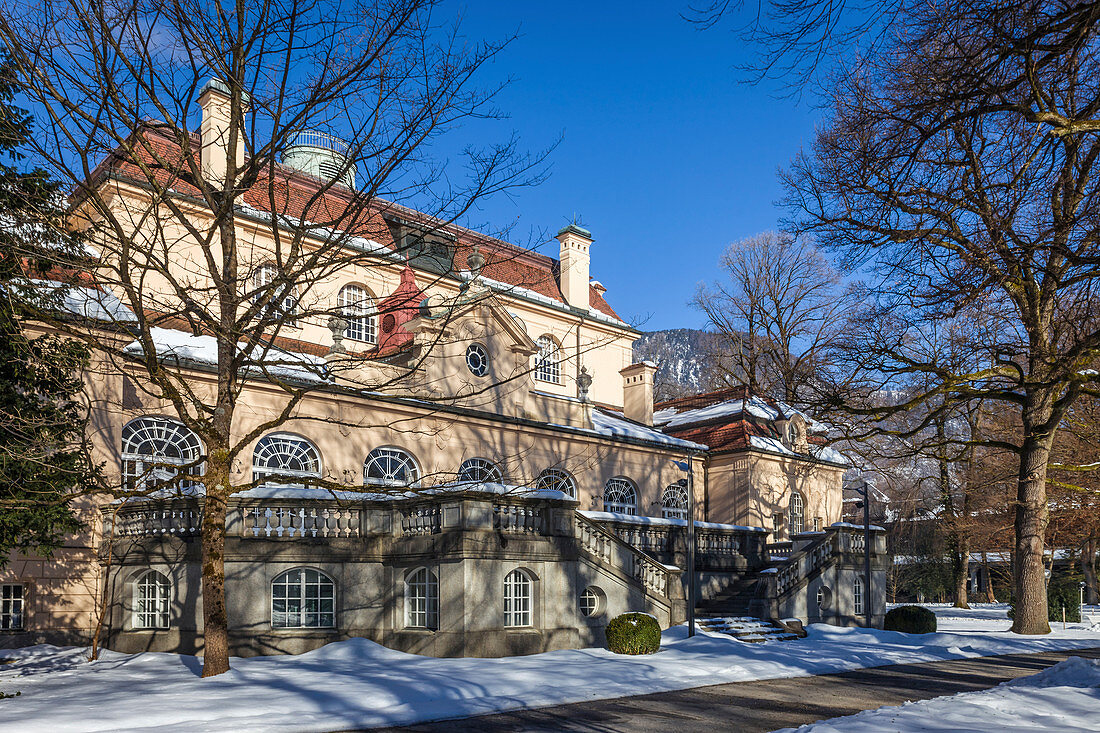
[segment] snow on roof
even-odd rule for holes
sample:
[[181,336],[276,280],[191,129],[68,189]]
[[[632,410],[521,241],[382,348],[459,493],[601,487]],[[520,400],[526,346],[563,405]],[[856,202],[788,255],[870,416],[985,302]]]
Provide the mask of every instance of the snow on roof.
[[826,446],[819,446],[813,451],[816,458],[823,461],[845,465],[849,465],[851,462],[845,455],[833,448]]
[[[596,521],[615,521],[640,525],[659,526],[676,526],[687,527],[687,519],[631,515],[611,512],[580,510],[577,512],[586,518]],[[758,527],[696,521],[695,526],[702,529],[716,529],[768,533],[767,529]]]
[[[452,481],[429,487],[412,490],[394,489],[390,494],[365,487],[363,491],[330,489],[325,487],[270,483],[235,493],[234,498],[251,499],[359,501],[368,502],[393,501],[406,501],[434,496],[460,493],[483,494],[531,499],[543,499],[579,503],[577,499],[562,491],[549,489],[537,489],[526,486],[485,482]],[[118,502],[135,502],[145,500],[159,500],[177,498],[200,497],[205,494],[204,485],[195,483],[155,491],[143,497],[132,497]]]
[[[279,378],[315,384],[328,383],[333,380],[327,374],[327,364],[323,358],[297,352],[290,352],[271,346],[256,345],[244,366],[246,370],[268,374]],[[158,359],[162,360],[166,357],[174,357],[179,360],[204,365],[217,365],[217,340],[211,336],[198,336],[177,330],[161,328],[150,328],[150,334]],[[126,346],[124,352],[137,356],[144,354],[140,340],[135,340]],[[241,343],[237,346],[243,351],[249,344]]]
[[[558,310],[572,310],[567,304],[531,289],[489,278],[484,275],[478,275],[478,280],[492,290],[534,301],[547,305]],[[589,317],[605,323],[634,330],[634,327],[619,319],[612,317],[591,307],[588,312]],[[456,273],[461,280],[469,281],[474,279],[473,272],[463,270]]]
[[592,413],[593,431],[598,434],[616,437],[626,437],[693,450],[707,450],[707,446],[667,435],[659,430],[630,421],[597,408],[593,408]]

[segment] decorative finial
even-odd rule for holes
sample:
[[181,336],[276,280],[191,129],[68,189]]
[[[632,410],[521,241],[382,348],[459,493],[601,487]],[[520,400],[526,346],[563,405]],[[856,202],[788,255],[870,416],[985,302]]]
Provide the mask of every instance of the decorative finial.
[[581,366],[577,381],[579,399],[583,402],[588,402],[588,393],[594,378],[589,374],[587,369],[585,366]]
[[485,257],[481,254],[477,245],[475,244],[467,258],[467,263],[474,280],[480,278],[480,273],[486,262]]
[[344,334],[348,326],[347,320],[338,316],[332,316],[328,322],[328,327],[332,334],[333,343],[330,349],[330,354],[347,354],[347,349],[343,346]]

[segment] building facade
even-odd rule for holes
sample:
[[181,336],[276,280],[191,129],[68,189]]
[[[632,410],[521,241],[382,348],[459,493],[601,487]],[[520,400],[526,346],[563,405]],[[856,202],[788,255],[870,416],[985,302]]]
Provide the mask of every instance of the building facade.
[[[237,490],[228,506],[225,557],[231,652],[242,655],[303,652],[333,640],[359,635],[400,650],[435,655],[496,656],[602,644],[606,620],[625,611],[651,612],[665,628],[686,618],[685,584],[696,576],[703,603],[728,611],[752,588],[752,609],[761,615],[852,623],[861,611],[858,581],[843,574],[857,551],[851,528],[829,526],[840,518],[841,457],[805,438],[806,417],[774,404],[751,428],[772,442],[723,443],[696,403],[653,405],[653,364],[633,363],[631,344],[639,333],[618,318],[589,272],[593,236],[575,223],[557,233],[557,258],[537,254],[392,204],[378,204],[345,246],[373,255],[329,270],[281,294],[278,307],[294,312],[249,369],[234,415],[232,435],[248,444],[232,471]],[[207,447],[177,416],[178,402],[148,385],[148,368],[172,369],[196,404],[211,404],[218,385],[216,343],[190,320],[175,294],[186,274],[201,273],[206,251],[190,232],[214,226],[184,181],[169,187],[185,223],[164,214],[132,151],[111,156],[90,179],[117,221],[135,222],[124,238],[166,243],[172,268],[145,270],[140,292],[92,268],[87,283],[65,285],[67,313],[118,358],[95,357],[88,376],[91,439],[119,491],[81,508],[88,529],[50,558],[15,555],[0,573],[0,645],[85,642],[96,630],[111,649],[201,652],[203,604],[199,536],[205,499],[201,477]],[[294,235],[308,248],[318,227],[299,203],[326,188],[298,149],[277,171],[281,205],[249,190],[233,214],[237,234],[251,244],[251,279],[257,288],[279,282],[279,238]],[[220,129],[217,85],[203,92],[203,134]],[[151,129],[135,132],[165,159],[183,155],[171,138]],[[686,572],[688,518],[697,522],[695,572]],[[355,197],[336,186],[320,195],[326,207],[346,205]],[[106,233],[96,243],[104,273],[118,248]],[[76,201],[74,214],[88,222],[103,214]],[[206,166],[210,140],[195,139]]]

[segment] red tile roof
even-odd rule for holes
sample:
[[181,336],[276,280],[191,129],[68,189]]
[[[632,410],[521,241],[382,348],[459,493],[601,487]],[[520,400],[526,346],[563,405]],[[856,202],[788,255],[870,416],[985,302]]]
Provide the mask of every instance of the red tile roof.
[[[325,187],[320,181],[281,165],[274,166],[274,181],[265,175],[242,195],[243,202],[254,208],[324,225],[327,219],[337,224],[340,228],[381,243],[394,250],[398,249],[385,220],[395,215],[445,232],[455,237],[454,269],[468,269],[467,259],[475,244],[486,259],[482,272],[486,277],[511,285],[528,289],[563,304],[565,300],[557,280],[559,262],[553,258],[430,216],[395,203],[376,198],[368,202],[339,186]],[[130,136],[130,146],[138,151],[138,156],[128,156],[121,148],[117,149],[93,171],[91,185],[96,185],[110,173],[146,186],[151,176],[160,187],[166,187],[185,195],[197,197],[202,194],[192,181],[189,165],[183,165],[180,143],[163,132],[147,125]],[[589,301],[592,309],[618,320],[618,315],[605,300],[601,289],[590,286]],[[197,164],[199,137],[193,133],[190,140],[192,158]],[[348,212],[349,206],[362,206],[363,210]]]

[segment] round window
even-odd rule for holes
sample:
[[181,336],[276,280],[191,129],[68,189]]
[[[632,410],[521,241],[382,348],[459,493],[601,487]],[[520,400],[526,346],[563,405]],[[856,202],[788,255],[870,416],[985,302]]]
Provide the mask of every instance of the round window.
[[481,377],[485,376],[488,372],[489,359],[488,354],[484,347],[478,344],[472,344],[467,348],[465,356],[467,365],[471,373],[476,376]]
[[393,313],[383,315],[382,324],[382,329],[384,333],[389,333],[393,332],[396,326],[396,319]]
[[832,594],[831,589],[826,586],[822,586],[818,588],[816,595],[816,603],[819,611],[822,611],[828,608],[832,599]]
[[604,600],[604,594],[600,589],[594,586],[588,586],[581,594],[579,600],[579,609],[582,615],[586,617],[590,617],[598,615],[603,612]]

